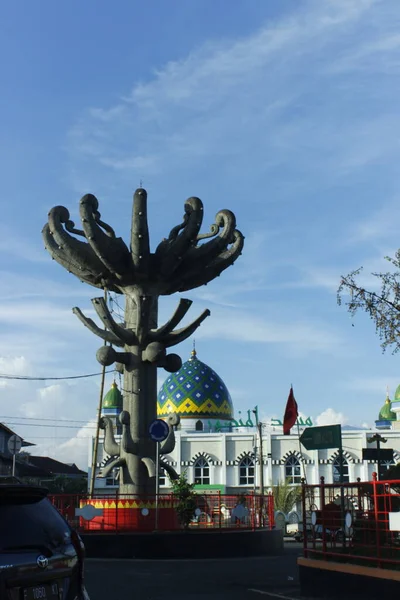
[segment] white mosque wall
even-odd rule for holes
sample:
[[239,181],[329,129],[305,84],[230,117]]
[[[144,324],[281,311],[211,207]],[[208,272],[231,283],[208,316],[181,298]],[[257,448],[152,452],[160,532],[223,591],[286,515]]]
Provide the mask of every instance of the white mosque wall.
[[[242,486],[239,481],[240,461],[244,456],[254,456],[254,447],[259,457],[259,442],[255,428],[252,432],[208,433],[176,431],[176,447],[167,459],[172,462],[178,472],[186,472],[190,482],[194,481],[195,462],[202,455],[209,463],[210,485],[220,485],[228,493],[250,492],[259,486],[260,472],[259,464],[255,464],[255,482],[251,485]],[[266,432],[263,437],[263,474],[266,488],[285,480],[287,475],[286,462],[291,455],[298,459],[301,469],[301,478],[306,474],[307,483],[318,484],[322,475],[327,483],[333,483],[333,462],[338,453],[336,449],[309,451],[299,446],[298,435],[283,436],[279,433]],[[348,479],[355,482],[359,478],[363,481],[372,480],[372,473],[377,471],[376,463],[362,461],[362,448],[375,447],[367,441],[376,431],[355,430],[349,431],[344,430],[342,434],[344,455],[348,468]],[[382,448],[393,448],[396,462],[400,462],[400,430],[380,432],[387,440],[387,444],[382,444]],[[111,485],[109,480],[96,478],[96,490],[103,493],[116,491],[117,484]],[[108,458],[103,451],[103,443],[100,439],[97,462],[98,466]],[[168,478],[161,488],[162,492],[168,491]],[[89,447],[89,467],[91,464],[92,443]]]

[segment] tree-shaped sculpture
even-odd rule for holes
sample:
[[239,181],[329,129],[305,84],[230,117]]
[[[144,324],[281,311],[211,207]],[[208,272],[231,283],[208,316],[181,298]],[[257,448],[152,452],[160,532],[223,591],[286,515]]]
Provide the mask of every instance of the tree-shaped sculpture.
[[[101,218],[97,198],[89,193],[80,200],[80,214],[83,230],[76,229],[66,207],[58,206],[50,211],[43,233],[46,248],[56,261],[85,283],[125,296],[125,321],[119,324],[114,320],[103,297],[92,300],[95,309],[106,330],[100,328],[77,308],[72,310],[90,330],[108,343],[97,351],[97,359],[102,365],[109,366],[115,362],[124,375],[124,391],[123,410],[120,415],[122,426],[122,442],[118,445],[106,419],[102,423],[106,430],[105,451],[115,457],[106,468],[108,472],[113,468],[120,467],[120,493],[141,494],[155,494],[155,444],[149,439],[148,428],[151,421],[156,418],[157,380],[157,366],[172,372],[178,371],[182,363],[178,354],[167,354],[167,348],[177,344],[189,337],[210,313],[207,309],[192,323],[180,329],[175,328],[188,311],[192,301],[180,298],[177,309],[168,322],[158,328],[157,317],[159,296],[182,292],[208,283],[234,262],[241,253],[244,241],[243,235],[236,228],[235,215],[229,210],[219,211],[209,233],[199,234],[203,218],[203,206],[200,198],[192,197],[186,201],[183,222],[171,230],[169,237],[161,242],[154,253],[150,252],[147,212],[147,192],[141,188],[134,193],[130,249]],[[173,428],[178,422],[177,416],[172,414],[168,419],[171,434],[160,451],[165,454],[172,451],[174,444]],[[124,348],[124,352],[116,352],[112,346]]]

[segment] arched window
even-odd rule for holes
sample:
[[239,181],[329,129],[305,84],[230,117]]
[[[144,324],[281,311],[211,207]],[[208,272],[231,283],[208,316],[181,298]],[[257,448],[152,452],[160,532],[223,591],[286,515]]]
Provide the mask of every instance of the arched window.
[[285,477],[287,481],[291,484],[301,484],[301,469],[299,460],[295,456],[291,455],[287,460],[285,464]]
[[[339,483],[340,481],[340,459],[338,456],[334,459],[333,464],[333,482],[335,483]],[[347,461],[344,457],[343,460],[342,464],[343,472],[343,482],[348,484],[349,480],[349,466]]]
[[239,485],[254,485],[254,477],[255,473],[254,462],[252,458],[247,456],[240,461],[239,466]]
[[200,485],[206,485],[210,484],[210,470],[209,465],[207,461],[203,456],[197,459],[194,465],[194,480],[195,484]]
[[196,422],[195,429],[197,431],[203,431],[204,428],[203,423],[201,420],[199,420]]

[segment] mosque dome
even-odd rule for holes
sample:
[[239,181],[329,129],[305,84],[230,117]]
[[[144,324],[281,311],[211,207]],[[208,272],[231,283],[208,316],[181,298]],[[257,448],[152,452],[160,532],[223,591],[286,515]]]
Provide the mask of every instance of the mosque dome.
[[123,397],[116,383],[113,382],[110,389],[104,397],[102,405],[103,410],[116,410],[121,411],[123,407]]
[[183,364],[179,371],[171,374],[162,385],[158,395],[157,412],[159,418],[163,418],[171,412],[177,412],[181,418],[221,419],[225,421],[233,419],[233,404],[228,389],[222,380],[212,369],[197,358],[196,350],[192,350],[190,359]]
[[393,403],[396,403],[400,402],[400,385],[399,385],[396,390],[394,398]]
[[391,403],[392,405],[390,398],[387,396],[386,400],[384,404],[379,413],[378,421],[387,421],[396,420],[396,413],[394,413],[391,409]]

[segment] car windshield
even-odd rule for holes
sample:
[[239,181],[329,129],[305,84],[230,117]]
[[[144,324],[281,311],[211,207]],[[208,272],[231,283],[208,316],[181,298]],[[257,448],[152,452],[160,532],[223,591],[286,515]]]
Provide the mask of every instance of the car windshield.
[[0,498],[0,552],[16,549],[33,548],[54,550],[70,540],[70,529],[62,517],[46,498],[23,498],[19,497],[14,504],[10,498],[6,500]]

